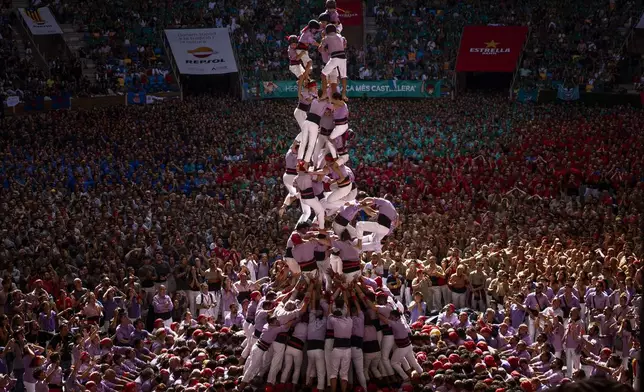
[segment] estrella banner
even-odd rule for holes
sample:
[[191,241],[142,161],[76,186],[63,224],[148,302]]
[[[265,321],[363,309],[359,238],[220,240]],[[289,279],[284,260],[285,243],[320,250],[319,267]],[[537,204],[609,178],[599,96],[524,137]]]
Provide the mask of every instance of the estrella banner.
[[362,0],[336,0],[337,7],[337,11],[341,22],[343,26],[361,26],[363,22],[362,7]]
[[52,104],[52,109],[66,109],[71,108],[71,95],[68,93],[66,93],[62,95],[51,96]]
[[146,96],[145,92],[128,92],[127,97],[127,104],[130,105],[132,104],[137,105],[143,105],[147,103]]
[[525,89],[520,89],[518,92],[517,97],[517,101],[522,103],[529,102],[537,102],[538,98],[539,90],[537,89],[533,89],[529,90]]
[[[402,81],[398,80],[378,81],[357,81],[349,80],[347,84],[347,94],[349,98],[359,98],[363,97],[374,98],[437,98],[441,96],[441,81]],[[260,82],[260,97],[265,99],[284,98],[297,98],[297,81],[293,80],[289,81],[270,81]]]
[[44,110],[44,97],[40,96],[34,98],[25,100],[24,109],[26,111]]
[[463,31],[456,66],[456,72],[513,72],[521,53],[529,29],[524,26],[466,26]]
[[572,88],[566,88],[562,83],[558,88],[557,98],[561,100],[568,101],[579,100],[580,96],[579,88],[580,87],[576,86]]
[[25,23],[33,35],[43,35],[62,34],[62,31],[55,18],[48,7],[43,7],[39,8],[19,8],[20,13],[23,18]]

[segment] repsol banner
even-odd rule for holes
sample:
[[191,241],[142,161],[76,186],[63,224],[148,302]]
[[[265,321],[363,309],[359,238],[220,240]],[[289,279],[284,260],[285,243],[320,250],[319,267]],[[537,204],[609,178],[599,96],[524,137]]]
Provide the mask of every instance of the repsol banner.
[[236,62],[233,52],[229,33],[227,28],[210,28],[208,29],[179,29],[165,30],[166,36],[177,65],[181,74],[196,75],[201,75],[224,74],[237,72],[238,68]]
[[[381,81],[355,81],[349,80],[347,86],[347,94],[349,98],[358,98],[362,97],[377,98],[433,98],[441,96],[441,81],[401,81],[397,80]],[[297,98],[297,82],[293,80],[291,81],[270,81],[260,82],[260,87],[259,96],[266,99],[279,98]]]

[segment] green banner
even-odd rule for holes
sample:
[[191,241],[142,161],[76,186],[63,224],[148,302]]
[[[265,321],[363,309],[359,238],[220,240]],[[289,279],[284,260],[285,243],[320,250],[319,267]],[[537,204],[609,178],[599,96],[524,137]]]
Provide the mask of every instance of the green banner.
[[[380,81],[354,81],[350,80],[347,84],[347,94],[349,98],[358,98],[362,97],[377,98],[436,98],[441,96],[441,81],[402,81],[398,80]],[[276,81],[260,82],[260,97],[265,99],[282,98],[297,98],[297,83],[294,79],[290,81]]]

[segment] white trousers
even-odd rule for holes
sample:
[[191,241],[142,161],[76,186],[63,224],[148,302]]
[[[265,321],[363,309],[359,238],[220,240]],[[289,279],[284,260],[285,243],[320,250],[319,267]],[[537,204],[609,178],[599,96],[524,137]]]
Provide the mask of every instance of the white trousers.
[[[365,244],[363,242],[363,251],[370,250],[369,248],[373,247],[377,248],[380,244],[383,238],[389,233],[390,229],[385,226],[381,225],[377,222],[369,221],[361,221],[356,224],[356,230],[358,238],[363,238],[365,231],[371,232],[373,235],[371,243]],[[367,245],[367,248],[364,246]]]
[[457,293],[453,291],[451,293],[451,301],[456,309],[459,309],[465,307],[466,303],[466,293]]
[[354,370],[357,377],[359,385],[366,391],[367,386],[366,381],[364,361],[364,357],[363,352],[361,348],[351,347],[351,358]]
[[[580,354],[575,353],[575,348],[565,348],[564,351],[566,355],[566,368],[567,366],[566,374],[568,378],[571,378],[574,371],[580,369]],[[589,376],[589,374],[586,375]]]
[[364,354],[364,364],[365,376],[366,380],[371,380],[371,374],[376,378],[381,378],[382,374],[379,370],[379,365],[381,361],[381,356],[380,352],[376,352],[372,353],[368,353]]
[[307,371],[307,384],[313,377],[317,377],[317,387],[319,391],[324,391],[326,383],[326,379],[325,374],[326,368],[325,364],[324,351],[319,349],[314,350],[307,350],[307,358],[308,362]]
[[[306,120],[307,114],[308,113],[298,108],[296,108],[294,112],[294,116],[297,122],[301,132],[303,131],[304,123]],[[302,144],[302,141],[300,137],[300,141]]]
[[287,190],[288,190],[288,194],[287,197],[291,197],[297,195],[297,191],[294,185],[294,180],[296,176],[296,175],[284,173],[282,179],[283,179],[283,183]]
[[381,364],[383,368],[383,372],[385,376],[393,376],[395,373],[390,357],[392,351],[395,343],[393,335],[383,335],[381,345]]
[[305,222],[310,218],[312,211],[310,206],[306,204],[303,203],[301,198],[297,198],[299,199],[302,212],[302,213],[297,223],[300,223]]
[[322,168],[324,165],[324,161],[327,150],[326,148],[328,141],[328,136],[323,135],[320,133],[318,135],[313,155],[313,157],[316,168]]
[[337,158],[337,152],[333,140],[337,138],[337,137],[341,137],[348,129],[348,124],[342,124],[334,127],[334,129],[331,134],[328,138],[327,144],[327,148],[334,158]]
[[324,355],[326,370],[326,380],[328,385],[330,383],[330,379],[332,375],[332,356],[334,341],[334,339],[325,339],[324,351]]
[[299,223],[308,220],[308,216],[306,219],[303,219],[304,215],[304,207],[305,205],[311,208],[315,212],[316,218],[319,228],[324,229],[325,225],[325,210],[320,201],[315,197],[311,199],[301,199],[302,204],[303,208],[303,214],[298,222]]
[[314,152],[317,139],[319,132],[319,125],[313,122],[307,120],[303,122],[300,145],[298,152],[298,159],[306,162],[310,162]]
[[348,230],[352,238],[357,238],[357,232],[355,228],[351,225],[343,226],[339,224],[334,222],[332,226],[335,234],[339,236],[344,230]]
[[250,353],[248,360],[246,363],[242,379],[243,383],[249,383],[253,378],[259,374],[264,360],[264,357],[267,352],[262,350],[255,344],[253,344]]
[[284,368],[283,368],[280,382],[283,384],[287,382],[292,368],[293,372],[291,379],[291,382],[296,386],[299,382],[301,368],[303,360],[303,351],[287,345],[284,356]]
[[326,77],[337,67],[340,79],[347,79],[347,58],[343,59],[335,57],[329,59],[329,60],[322,70],[322,74]]
[[305,52],[305,54],[304,55],[300,57],[300,59],[304,67],[305,68],[310,61],[311,63],[311,59],[309,55],[308,50],[304,49],[296,49],[296,53],[299,57],[300,53]]
[[267,382],[271,384],[275,384],[278,372],[282,369],[286,347],[285,343],[273,342],[271,346],[273,350],[273,355],[270,362],[270,366],[268,375]]
[[187,291],[188,295],[187,294],[189,304],[189,308],[192,314],[197,314],[196,303],[196,299],[199,294],[200,294],[200,291],[191,290]]
[[330,379],[339,378],[344,381],[348,381],[349,368],[351,361],[352,350],[349,348],[333,348],[332,355],[330,375],[329,376]]
[[305,71],[304,67],[300,64],[296,65],[290,65],[289,68],[290,72],[291,72],[299,79],[300,77]]
[[409,377],[401,365],[404,360],[415,370],[420,374],[422,373],[422,367],[418,363],[412,349],[411,345],[403,348],[396,347],[393,353],[391,360],[391,365],[398,375],[399,375],[404,379],[402,380],[407,380]]
[[340,187],[334,191],[329,195],[325,198],[326,203],[332,204],[341,201],[343,205],[346,202],[345,199],[349,194],[351,192],[352,188],[351,184],[348,185],[343,187]]
[[[254,335],[254,331],[255,331],[254,325],[252,325],[251,330],[250,336],[247,340],[247,344],[242,353],[242,358],[248,358],[251,352],[257,341],[257,339]],[[245,366],[245,368],[249,365],[250,361],[246,361],[244,368]]]

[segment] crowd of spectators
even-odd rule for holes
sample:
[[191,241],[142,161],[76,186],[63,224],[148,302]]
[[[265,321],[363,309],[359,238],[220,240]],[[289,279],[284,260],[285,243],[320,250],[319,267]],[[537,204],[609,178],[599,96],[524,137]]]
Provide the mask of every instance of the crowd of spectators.
[[[520,68],[518,88],[550,88],[561,82],[571,85],[580,85],[582,89],[601,91],[615,84],[625,36],[641,12],[632,0],[596,0],[579,3],[575,2],[510,0],[501,2],[487,0],[472,2],[445,0],[427,4],[411,0],[394,1],[381,0],[365,2],[367,15],[375,17],[377,29],[374,34],[367,34],[366,42],[348,42],[348,74],[350,79],[452,79],[463,26],[477,24],[530,25],[530,34]],[[132,89],[170,88],[173,84],[170,62],[163,50],[161,29],[168,27],[228,27],[232,33],[243,74],[247,82],[290,79],[284,37],[296,33],[323,8],[323,0],[305,0],[286,3],[250,0],[232,2],[180,1],[167,1],[157,7],[143,1],[113,1],[100,3],[65,0],[49,2],[60,23],[71,23],[77,30],[85,33],[88,46],[80,52],[82,64],[85,58],[93,59],[96,69],[96,80],[90,81],[93,86],[92,93],[111,93]],[[161,86],[152,87],[147,79],[160,74],[165,80]],[[84,81],[77,89],[89,91]]]
[[[6,346],[0,367],[28,385],[64,385],[71,390],[201,390],[205,384],[232,391],[241,372],[240,330],[225,312],[199,320],[196,299],[205,275],[222,283],[216,294],[235,302],[226,281],[236,290],[282,291],[287,270],[281,260],[287,239],[299,214],[296,207],[280,217],[277,210],[285,194],[281,181],[285,152],[297,131],[290,101],[239,103],[223,99],[193,98],[158,105],[44,113],[2,120],[0,179],[1,186],[0,261],[2,271],[0,346]],[[424,371],[412,380],[412,390],[541,390],[557,380],[577,380],[596,374],[630,384],[633,374],[628,358],[639,358],[638,328],[642,286],[643,136],[644,112],[629,108],[590,108],[575,105],[511,106],[503,97],[465,95],[456,100],[406,101],[351,100],[352,126],[358,133],[350,154],[359,189],[373,195],[392,194],[403,222],[385,244],[382,256],[367,254],[362,259],[364,277],[382,278],[414,320],[413,348]],[[466,305],[479,310],[472,324],[449,313],[450,288],[467,287]],[[171,330],[155,325],[153,303],[163,285],[173,302]],[[554,320],[578,325],[571,303],[555,303],[558,291],[580,303],[583,329],[561,342],[563,331]],[[563,352],[570,360],[567,374],[549,357]],[[131,341],[120,341],[113,336],[119,329],[136,329]],[[248,303],[240,300],[236,310],[245,317]],[[437,270],[443,271],[446,281],[435,280]],[[548,295],[547,307],[539,299],[542,292]],[[0,387],[15,382],[3,376]],[[523,299],[537,297],[538,305]]]

